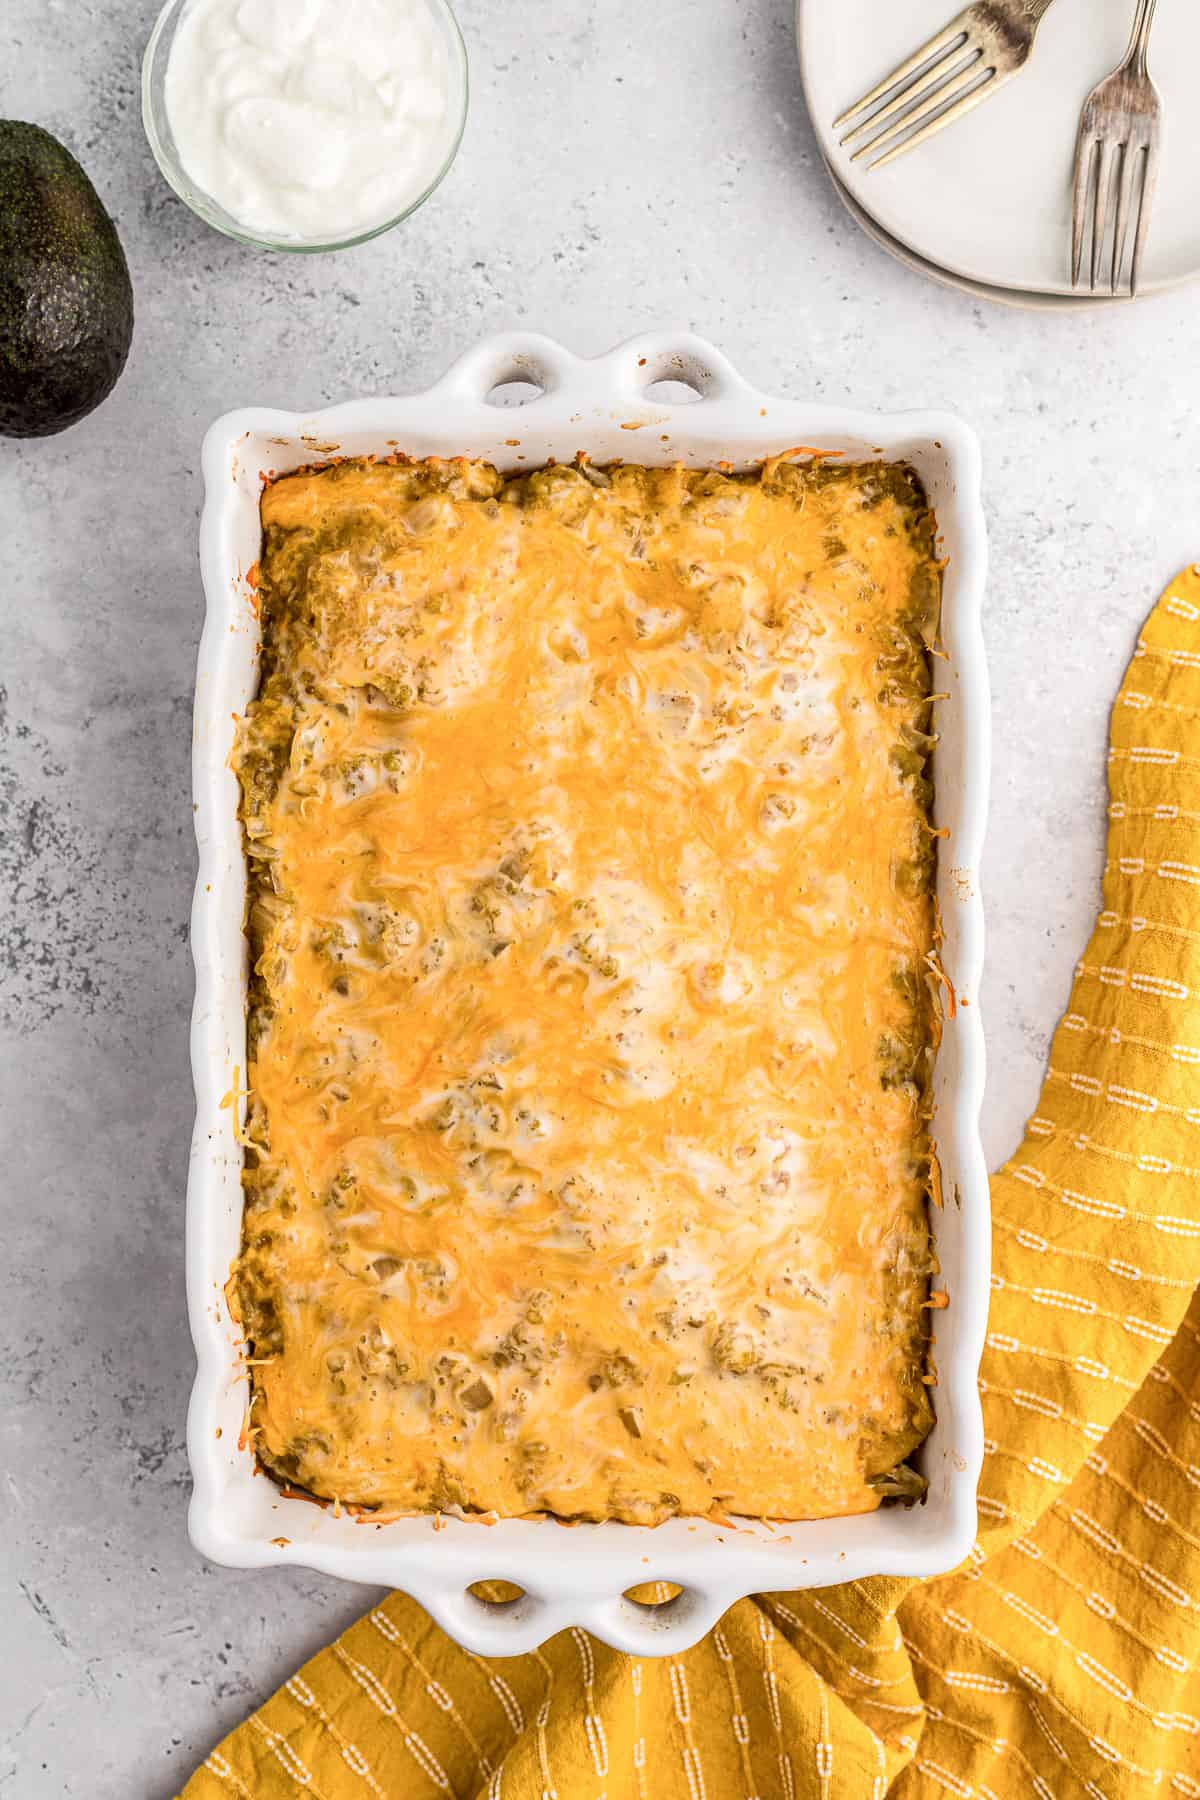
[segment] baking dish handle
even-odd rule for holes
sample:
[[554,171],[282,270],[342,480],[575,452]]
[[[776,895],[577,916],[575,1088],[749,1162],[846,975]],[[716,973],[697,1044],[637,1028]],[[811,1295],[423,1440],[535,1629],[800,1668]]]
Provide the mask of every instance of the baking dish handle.
[[[711,405],[733,400],[757,400],[755,390],[735,371],[731,363],[711,343],[692,332],[650,332],[631,339],[588,365],[609,391],[623,400],[669,407],[698,404]],[[651,390],[664,382],[691,391],[691,397],[655,395]]]
[[460,1644],[482,1656],[499,1657],[528,1653],[564,1629],[586,1630],[607,1645],[634,1655],[662,1656],[690,1648],[707,1634],[736,1596],[703,1592],[692,1586],[684,1587],[672,1598],[655,1605],[633,1601],[625,1595],[547,1596],[525,1589],[518,1598],[499,1602],[483,1600],[468,1588],[450,1591],[440,1584],[436,1590],[415,1594],[439,1624]]
[[519,331],[497,335],[478,344],[459,358],[433,390],[434,395],[476,404],[492,401],[496,389],[515,384],[528,384],[548,396],[572,384],[580,360],[552,339],[539,333]]
[[[758,398],[718,349],[689,331],[643,334],[596,358],[580,358],[548,336],[521,330],[487,339],[460,357],[432,392],[442,400],[470,404],[512,404],[514,396],[501,397],[498,391],[519,384],[539,391],[518,397],[517,404],[536,405],[541,398],[554,395],[583,407],[603,406],[619,410],[649,403],[657,408]],[[689,397],[656,395],[650,391],[663,382],[691,390]]]

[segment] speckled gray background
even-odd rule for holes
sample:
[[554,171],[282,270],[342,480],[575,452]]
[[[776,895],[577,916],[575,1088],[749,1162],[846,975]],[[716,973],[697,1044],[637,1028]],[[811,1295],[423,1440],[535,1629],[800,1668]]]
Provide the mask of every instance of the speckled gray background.
[[247,401],[301,407],[425,384],[480,334],[528,323],[592,353],[649,324],[691,326],[709,335],[763,388],[879,406],[946,405],[976,422],[984,441],[993,566],[986,621],[995,695],[995,790],[986,874],[991,960],[984,995],[992,1065],[985,1128],[993,1161],[1008,1151],[1035,1097],[1043,1055],[1098,893],[1106,713],[1142,613],[1177,565],[1200,556],[1200,312],[1195,291],[1097,315],[1012,313],[932,286],[888,260],[845,217],[824,178],[800,98],[788,0],[525,0],[517,7],[463,0],[475,90],[460,161],[436,198],[406,229],[353,252],[321,259],[268,258],[221,240],[188,214],[161,183],[140,131],[136,82],[155,0],[4,0],[0,10],[0,111],[45,123],[80,155],[120,225],[137,286],[138,328],[128,372],[104,409],[56,440],[0,444],[0,674],[6,693],[0,727],[0,929],[5,1215],[0,1285],[5,1600],[0,1615],[0,1795],[165,1800],[221,1734],[366,1603],[366,1593],[294,1572],[245,1575],[205,1567],[186,1542],[183,1421],[193,1361],[184,1318],[182,1219],[191,1101],[186,1057],[191,975],[185,936],[193,865],[187,771],[192,674],[202,606],[195,560],[199,440],[215,414]]

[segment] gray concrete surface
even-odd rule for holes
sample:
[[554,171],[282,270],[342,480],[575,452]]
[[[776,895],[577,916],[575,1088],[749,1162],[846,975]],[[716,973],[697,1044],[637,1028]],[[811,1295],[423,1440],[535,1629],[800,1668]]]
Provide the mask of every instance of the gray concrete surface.
[[320,259],[267,257],[228,243],[195,220],[162,185],[139,128],[138,61],[155,0],[5,0],[0,12],[0,112],[40,121],[73,146],[119,221],[136,283],[139,326],[128,372],[104,409],[57,440],[0,444],[0,669],[6,694],[0,731],[3,1254],[0,1259],[4,1604],[0,1610],[0,1796],[165,1800],[222,1733],[367,1602],[367,1593],[289,1571],[251,1576],[205,1567],[186,1542],[183,1423],[193,1361],[183,1312],[182,1219],[191,1101],[186,1056],[191,977],[185,932],[193,867],[188,788],[189,706],[202,599],[195,562],[200,437],[213,415],[247,401],[300,407],[424,384],[479,335],[521,322],[592,353],[649,324],[689,325],[710,335],[762,387],[877,406],[948,405],[974,421],[984,437],[993,568],[986,618],[995,696],[995,799],[985,875],[990,915],[988,1152],[1001,1159],[1034,1101],[1048,1037],[1098,894],[1106,712],[1143,612],[1177,565],[1200,556],[1200,319],[1195,291],[1090,316],[1012,312],[936,288],[888,260],[846,219],[824,177],[800,99],[788,0],[528,1],[516,9],[463,0],[475,95],[463,153],[441,193],[407,228],[354,252]]

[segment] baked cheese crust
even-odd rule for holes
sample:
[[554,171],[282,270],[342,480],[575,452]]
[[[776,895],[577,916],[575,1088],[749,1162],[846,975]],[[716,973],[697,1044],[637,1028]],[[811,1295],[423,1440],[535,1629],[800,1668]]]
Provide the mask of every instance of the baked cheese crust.
[[389,1511],[443,1508],[653,1523],[675,1513],[801,1518],[861,1512],[920,1484],[902,1464],[930,1427],[923,1319],[929,1272],[927,1090],[934,1032],[927,650],[941,589],[930,513],[911,469],[780,459],[747,477],[675,469],[553,467],[513,478],[479,462],[344,462],[274,480],[262,496],[263,681],[239,732],[252,962],[244,1243],[236,1280],[252,1366],[252,1436],[267,1470],[318,1497]]

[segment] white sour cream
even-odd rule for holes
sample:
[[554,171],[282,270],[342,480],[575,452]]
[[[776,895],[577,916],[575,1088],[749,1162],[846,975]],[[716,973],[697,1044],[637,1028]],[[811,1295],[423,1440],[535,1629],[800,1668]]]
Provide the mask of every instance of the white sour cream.
[[461,105],[445,27],[430,0],[187,0],[171,47],[165,81],[166,114],[184,172],[247,231],[264,237],[335,241],[370,230],[402,212],[436,177],[453,145]]

